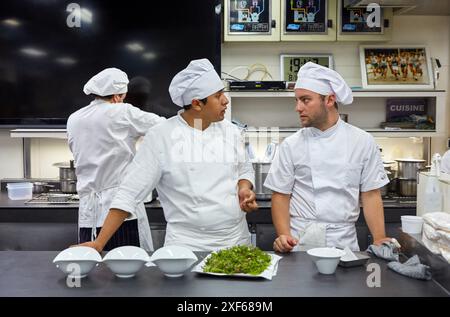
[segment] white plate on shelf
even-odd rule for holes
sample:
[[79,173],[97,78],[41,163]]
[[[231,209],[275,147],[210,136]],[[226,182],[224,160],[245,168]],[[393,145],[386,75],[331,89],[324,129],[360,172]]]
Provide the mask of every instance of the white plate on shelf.
[[264,271],[258,275],[239,273],[232,274],[218,273],[204,272],[203,269],[207,260],[212,254],[209,254],[198,264],[192,269],[192,272],[209,275],[220,276],[235,277],[258,278],[264,278],[272,281],[273,276],[276,276],[279,260],[283,257],[273,254],[269,254],[271,257],[271,262],[268,268]]

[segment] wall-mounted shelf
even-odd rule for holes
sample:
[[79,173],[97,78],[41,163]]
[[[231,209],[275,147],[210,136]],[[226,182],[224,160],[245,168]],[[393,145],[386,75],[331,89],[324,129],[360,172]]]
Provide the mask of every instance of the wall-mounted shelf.
[[66,129],[13,129],[15,130],[10,130],[10,137],[13,138],[48,138],[63,139],[67,139],[67,133]]
[[[396,90],[371,90],[353,89],[353,95],[355,99],[352,105],[340,107],[339,111],[349,115],[349,123],[362,128],[376,137],[430,137],[443,136],[445,132],[446,109],[445,98],[445,91],[441,90],[404,91]],[[299,125],[299,119],[295,112],[294,91],[231,91],[226,93],[230,100],[230,117],[250,126],[247,132],[248,136],[257,136],[265,132],[269,134],[274,132],[270,127],[295,127]],[[390,98],[426,98],[429,110],[428,114],[434,118],[436,122],[435,130],[399,129],[380,129],[380,123],[386,120],[386,100]],[[284,136],[297,132],[296,128],[279,128],[280,135]],[[268,127],[260,129],[254,127]]]

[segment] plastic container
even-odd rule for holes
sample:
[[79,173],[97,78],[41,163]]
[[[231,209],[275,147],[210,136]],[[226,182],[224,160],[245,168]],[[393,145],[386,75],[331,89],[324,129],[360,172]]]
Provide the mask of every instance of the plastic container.
[[401,216],[402,227],[402,231],[406,233],[415,234],[420,234],[422,231],[423,222],[423,218],[418,216]]
[[12,200],[25,200],[32,199],[32,195],[33,185],[34,184],[26,182],[28,183],[7,183],[8,197]]

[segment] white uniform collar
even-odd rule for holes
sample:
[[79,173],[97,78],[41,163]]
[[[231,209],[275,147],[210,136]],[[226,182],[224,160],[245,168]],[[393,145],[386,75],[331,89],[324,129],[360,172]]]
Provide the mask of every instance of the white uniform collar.
[[308,129],[310,132],[311,136],[316,137],[327,137],[333,134],[337,131],[338,127],[342,125],[343,123],[343,121],[338,117],[336,124],[324,131],[321,130],[313,127],[309,127]]

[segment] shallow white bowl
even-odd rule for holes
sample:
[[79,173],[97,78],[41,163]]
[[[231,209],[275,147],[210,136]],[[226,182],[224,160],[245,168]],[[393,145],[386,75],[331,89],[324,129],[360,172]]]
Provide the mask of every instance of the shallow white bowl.
[[103,262],[114,272],[117,277],[124,278],[128,278],[132,277],[142,268],[145,263],[149,262],[150,258],[146,251],[144,249],[134,246],[123,246],[114,249],[108,252],[103,259]]
[[82,278],[86,276],[96,265],[102,261],[100,254],[94,249],[89,247],[83,246],[77,246],[66,249],[62,251],[54,258],[53,262],[59,269],[70,277],[74,278]]
[[179,277],[183,275],[198,259],[196,255],[189,249],[184,247],[171,245],[163,247],[155,251],[150,258],[151,262],[158,266],[158,267],[166,276],[171,277]]
[[307,251],[307,253],[313,260],[320,274],[334,274],[339,263],[341,257],[345,255],[344,251],[334,248],[315,248]]

